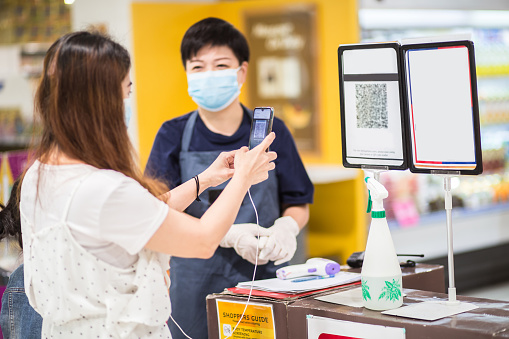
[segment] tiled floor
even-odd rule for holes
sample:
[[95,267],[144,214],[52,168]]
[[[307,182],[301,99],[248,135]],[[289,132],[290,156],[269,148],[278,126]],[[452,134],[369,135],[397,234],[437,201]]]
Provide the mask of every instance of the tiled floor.
[[476,297],[490,299],[509,301],[509,281],[489,286],[471,290],[461,293],[461,295]]

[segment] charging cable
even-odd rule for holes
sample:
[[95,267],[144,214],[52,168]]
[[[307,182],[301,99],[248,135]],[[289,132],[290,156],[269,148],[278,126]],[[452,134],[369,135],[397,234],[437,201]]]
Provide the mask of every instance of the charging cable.
[[[250,290],[246,304],[242,314],[230,335],[225,338],[226,339],[230,338],[233,334],[242,320],[249,304],[252,293],[255,277],[258,264],[258,253],[259,249],[260,237],[259,228],[258,230],[258,236],[256,253],[257,253],[255,260],[255,265],[253,273],[253,275],[251,283]],[[256,224],[259,225],[259,220],[257,210],[250,193],[250,191],[248,188],[248,194],[253,207],[255,212],[256,220]]]
[[189,335],[188,336],[176,321],[175,321],[170,312],[170,317],[171,319],[178,328],[184,335],[185,336],[190,339],[192,339]]
[[[233,334],[242,320],[249,304],[252,293],[256,272],[258,264],[258,255],[257,255],[255,259],[255,265],[252,278],[250,290],[246,304],[243,312],[237,323],[229,336],[228,336],[224,339],[230,338]],[[250,193],[250,189],[248,189],[248,193],[252,206],[253,206],[256,218],[256,224],[259,225],[259,220],[257,210]],[[192,339],[189,335],[187,335],[177,322],[174,319],[170,313],[170,318],[179,329],[187,338]],[[258,254],[259,249],[260,236],[259,229],[258,232],[258,237],[256,253]]]

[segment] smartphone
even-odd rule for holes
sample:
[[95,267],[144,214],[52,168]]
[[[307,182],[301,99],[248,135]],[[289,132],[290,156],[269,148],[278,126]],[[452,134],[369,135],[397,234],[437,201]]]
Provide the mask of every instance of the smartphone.
[[256,107],[253,112],[253,119],[251,127],[250,137],[249,142],[249,149],[253,148],[260,144],[268,134],[272,131],[272,127],[274,115],[274,111],[272,107]]

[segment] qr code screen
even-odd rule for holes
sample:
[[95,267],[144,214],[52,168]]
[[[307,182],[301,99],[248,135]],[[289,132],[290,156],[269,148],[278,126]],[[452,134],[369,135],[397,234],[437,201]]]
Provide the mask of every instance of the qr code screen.
[[367,128],[388,129],[387,95],[387,88],[386,84],[355,84],[356,101],[357,123],[357,128]]

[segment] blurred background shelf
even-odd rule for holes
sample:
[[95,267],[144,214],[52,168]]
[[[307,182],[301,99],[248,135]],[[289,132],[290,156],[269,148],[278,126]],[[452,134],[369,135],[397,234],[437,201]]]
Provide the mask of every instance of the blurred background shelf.
[[355,179],[359,174],[359,169],[351,169],[345,168],[341,165],[329,164],[331,165],[306,165],[305,167],[308,174],[313,184],[325,184]]

